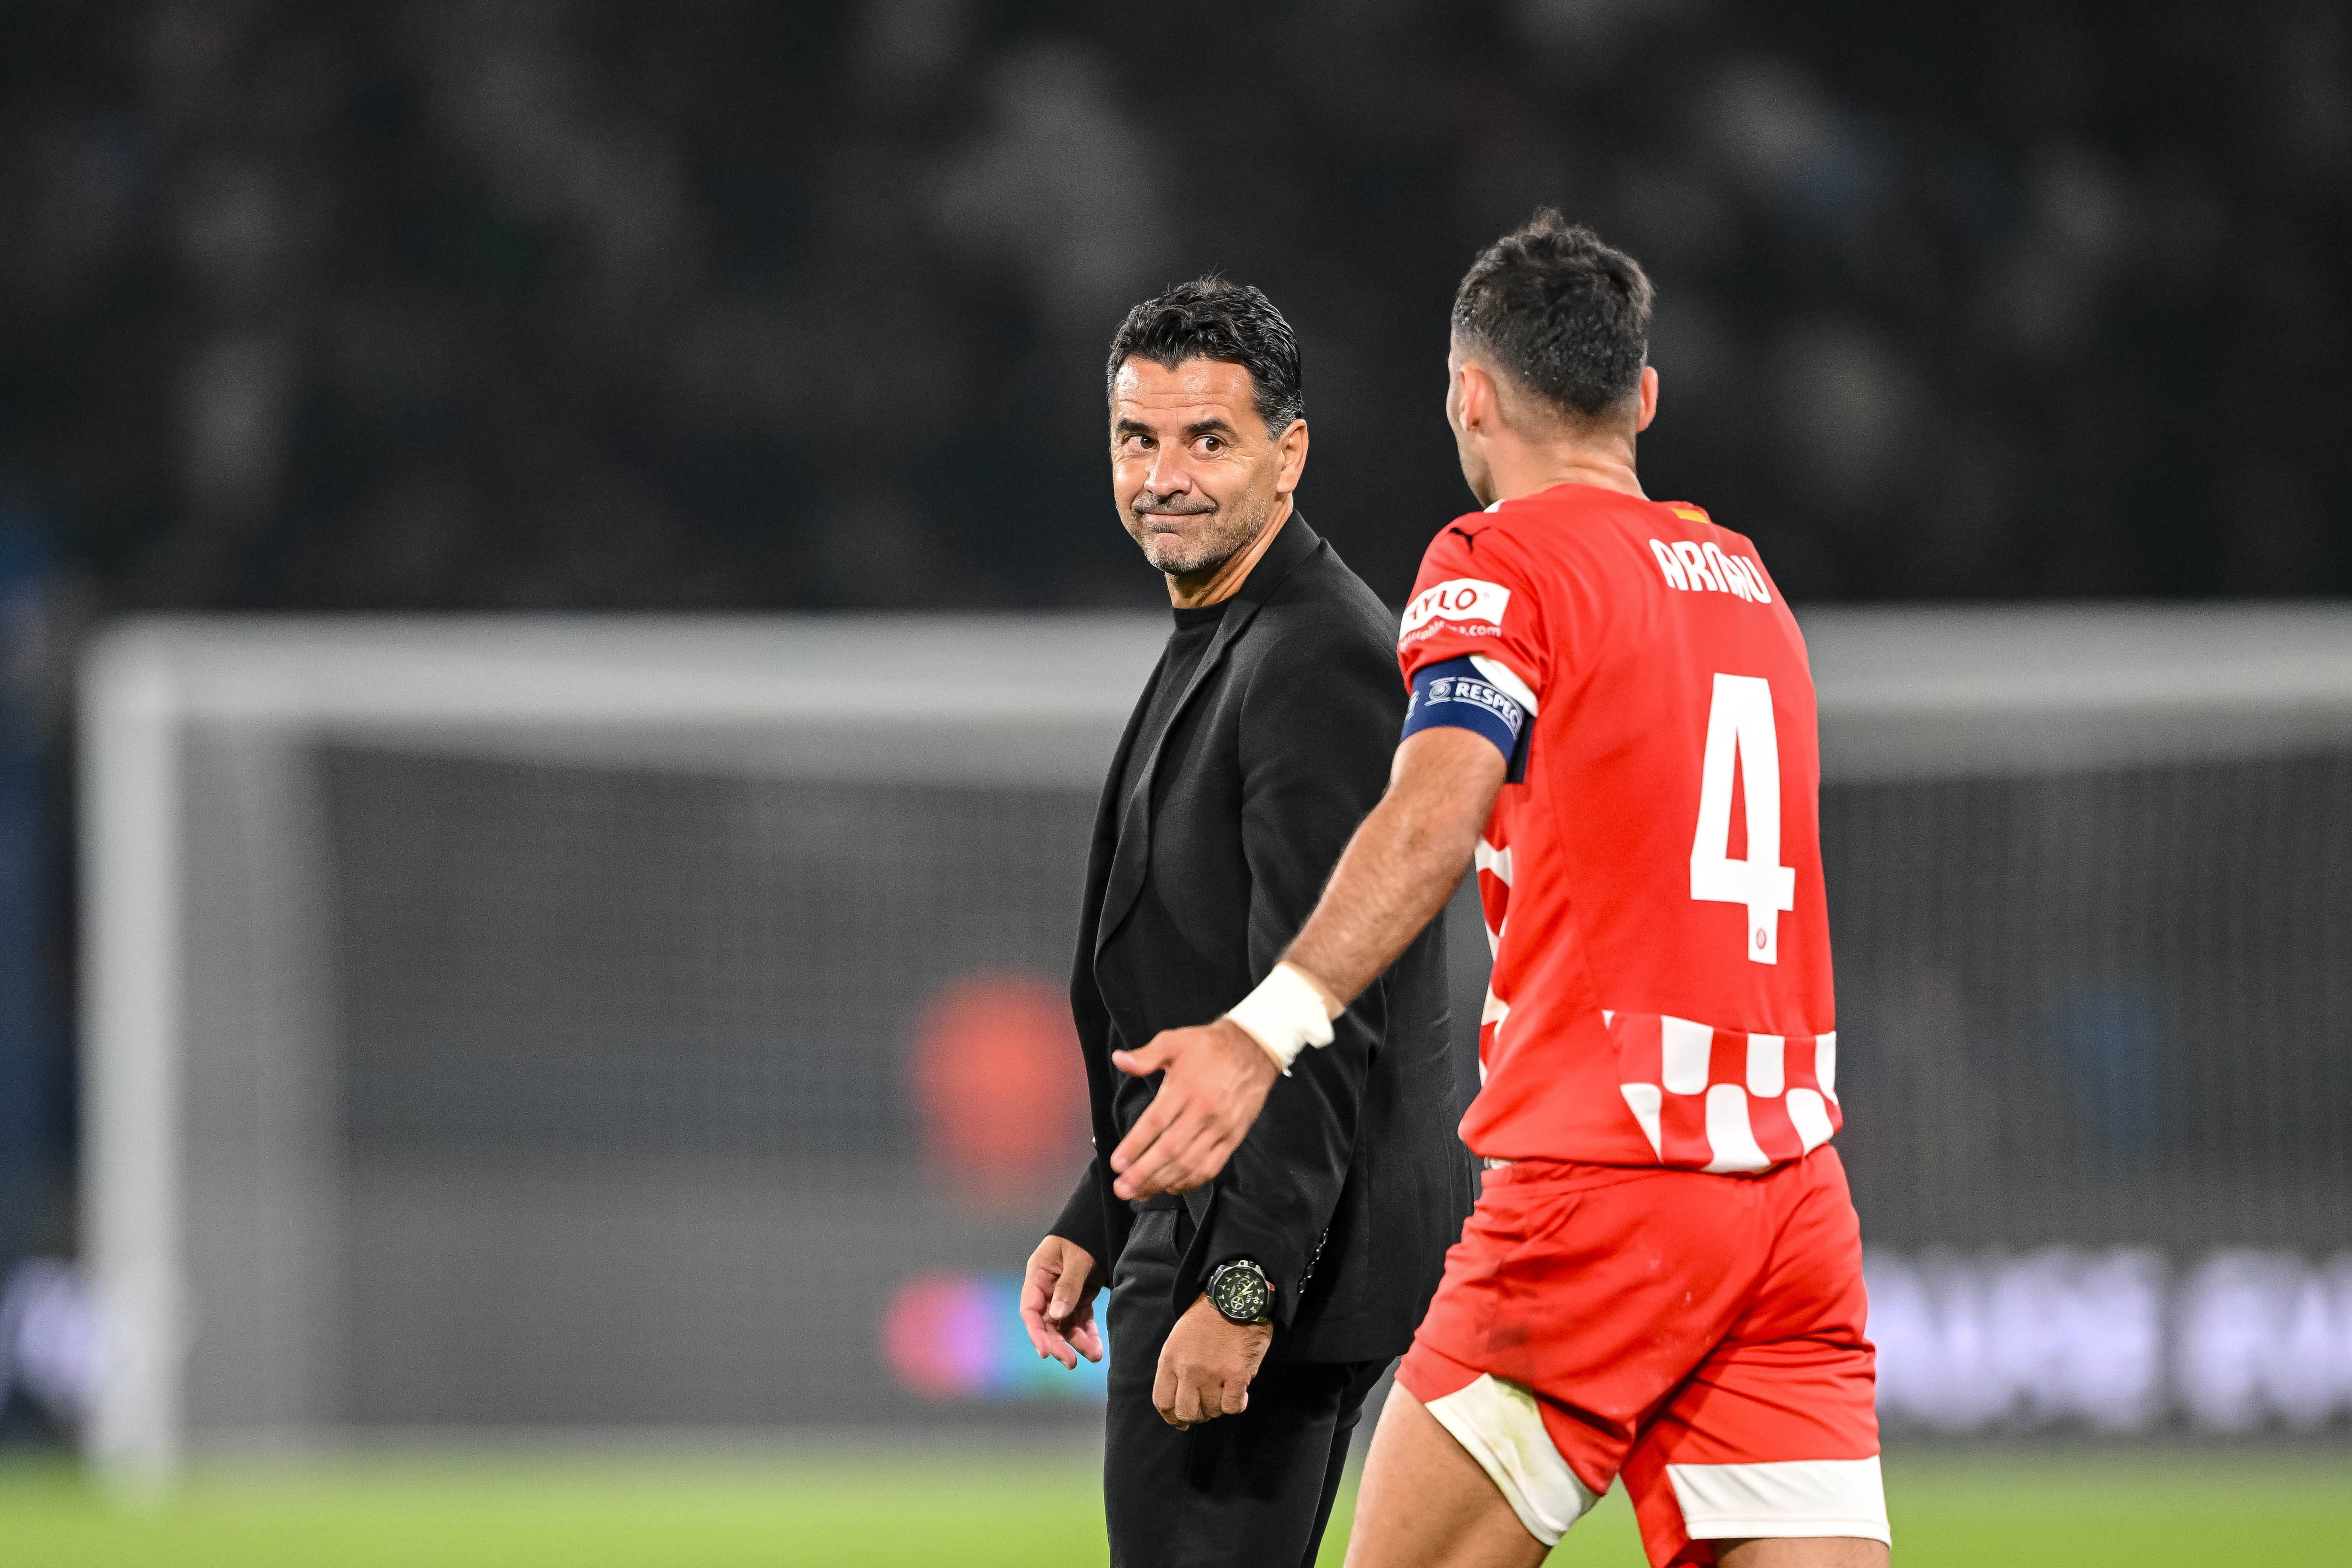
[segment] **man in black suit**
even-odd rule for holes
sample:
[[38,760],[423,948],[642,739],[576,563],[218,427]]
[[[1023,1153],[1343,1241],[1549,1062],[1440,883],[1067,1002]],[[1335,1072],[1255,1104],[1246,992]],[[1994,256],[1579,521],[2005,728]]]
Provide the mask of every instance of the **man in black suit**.
[[1333,1025],[1328,1048],[1305,1053],[1219,1178],[1188,1194],[1132,1204],[1115,1196],[1105,1158],[1152,1099],[1159,1080],[1120,1070],[1124,1051],[1213,1010],[1265,978],[1314,903],[1351,831],[1381,796],[1405,710],[1389,612],[1294,508],[1307,447],[1296,343],[1288,325],[1259,290],[1211,278],[1181,286],[1131,311],[1114,338],[1108,369],[1115,497],[1129,530],[1167,580],[1176,625],[1114,758],[1094,831],[1071,996],[1090,1087],[1096,1157],[1026,1270],[1022,1313],[1040,1356],[1101,1358],[1093,1298],[1110,1286],[1106,1501],[1113,1564],[1301,1565],[1314,1561],[1363,1399],[1412,1336],[1474,1197],[1471,1163],[1457,1137],[1442,932],[1433,925]]

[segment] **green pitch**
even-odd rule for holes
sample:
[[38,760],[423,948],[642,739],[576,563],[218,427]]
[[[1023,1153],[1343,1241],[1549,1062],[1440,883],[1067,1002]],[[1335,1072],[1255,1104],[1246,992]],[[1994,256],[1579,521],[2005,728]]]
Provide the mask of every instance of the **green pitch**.
[[[1095,1479],[1087,1461],[1057,1452],[990,1459],[915,1451],[897,1456],[530,1460],[513,1458],[352,1460],[282,1472],[226,1468],[205,1472],[164,1508],[130,1512],[107,1504],[64,1466],[0,1466],[0,1563],[57,1568],[732,1568],[811,1563],[835,1568],[1076,1568],[1105,1561]],[[2001,1564],[2003,1568],[2352,1563],[2352,1448],[2221,1452],[2034,1450],[1999,1456],[1896,1455],[1887,1465],[1898,1560],[1906,1568]],[[1622,1491],[1570,1535],[1553,1563],[1637,1565],[1643,1561]],[[1340,1561],[1340,1521],[1323,1561]]]

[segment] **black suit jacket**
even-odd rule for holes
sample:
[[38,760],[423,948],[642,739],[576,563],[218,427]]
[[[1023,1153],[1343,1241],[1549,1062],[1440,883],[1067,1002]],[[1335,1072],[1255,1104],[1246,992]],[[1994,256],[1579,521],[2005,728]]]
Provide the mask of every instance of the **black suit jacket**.
[[[1053,1230],[1087,1249],[1107,1270],[1123,1246],[1134,1210],[1112,1192],[1107,1159],[1122,1134],[1113,1119],[1114,1050],[1145,1045],[1160,1030],[1212,1020],[1264,978],[1304,923],[1349,838],[1384,790],[1405,707],[1390,612],[1295,513],[1235,595],[1130,799],[1115,798],[1151,690],[1147,686],[1111,765],[1090,852],[1071,999],[1089,1082],[1096,1155]],[[1370,1360],[1407,1347],[1475,1196],[1472,1160],[1457,1137],[1442,922],[1435,922],[1336,1024],[1333,1044],[1304,1051],[1218,1179],[1186,1197],[1195,1231],[1172,1291],[1180,1312],[1199,1292],[1211,1268],[1235,1256],[1257,1260],[1277,1287],[1274,1356],[1320,1361]]]

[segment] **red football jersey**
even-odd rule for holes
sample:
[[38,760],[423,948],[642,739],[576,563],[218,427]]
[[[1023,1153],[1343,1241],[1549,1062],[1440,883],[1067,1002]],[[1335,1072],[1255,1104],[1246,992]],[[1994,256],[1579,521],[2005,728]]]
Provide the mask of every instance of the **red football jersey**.
[[1528,710],[1526,749],[1476,848],[1476,869],[1495,967],[1479,1033],[1483,1085],[1461,1128],[1479,1155],[1759,1171],[1818,1147],[1839,1125],[1831,953],[1819,849],[1816,704],[1802,635],[1748,541],[1685,503],[1655,503],[1591,486],[1564,485],[1458,519],[1431,544],[1401,628],[1400,658],[1408,685],[1425,665],[1465,659]]

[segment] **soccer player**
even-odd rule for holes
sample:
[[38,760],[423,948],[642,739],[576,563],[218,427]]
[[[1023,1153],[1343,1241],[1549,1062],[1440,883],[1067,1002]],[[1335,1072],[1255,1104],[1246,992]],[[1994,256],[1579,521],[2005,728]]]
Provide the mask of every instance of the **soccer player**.
[[1399,645],[1412,699],[1386,795],[1352,840],[1312,915],[1269,978],[1213,1025],[1167,1031],[1118,1065],[1166,1074],[1158,1097],[1111,1157],[1123,1197],[1185,1189],[1215,1172],[1284,1068],[1441,907],[1466,864],[1475,863],[1496,960],[1480,1035],[1484,1084],[1461,1129],[1488,1166],[1483,1193],[1398,1377],[1370,1455],[1349,1561],[1358,1568],[1532,1564],[1622,1475],[1654,1564],[1881,1565],[1887,1557],[1857,1222],[1831,1136],[1838,1125],[1831,961],[1818,844],[1815,702],[1801,632],[1751,543],[1688,504],[1649,501],[1635,476],[1635,441],[1657,410],[1658,377],[1645,363],[1653,288],[1634,260],[1549,211],[1478,257],[1454,298],[1446,412],[1478,511],[1446,527],[1429,549]]

